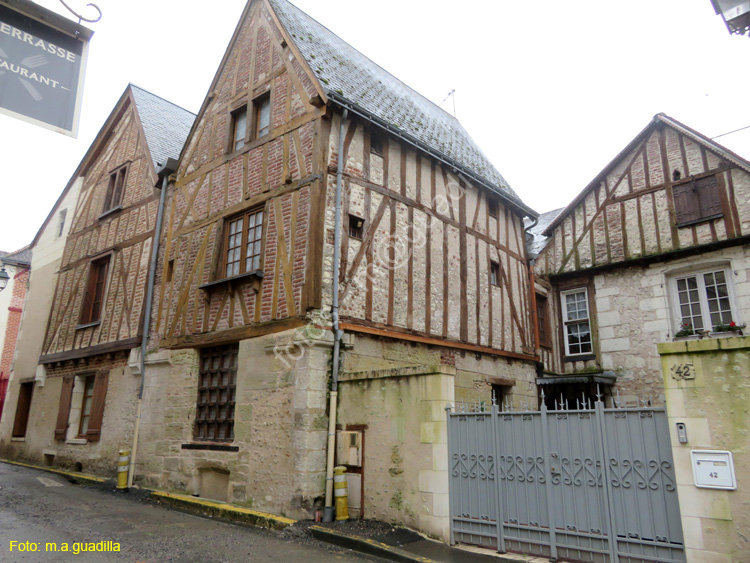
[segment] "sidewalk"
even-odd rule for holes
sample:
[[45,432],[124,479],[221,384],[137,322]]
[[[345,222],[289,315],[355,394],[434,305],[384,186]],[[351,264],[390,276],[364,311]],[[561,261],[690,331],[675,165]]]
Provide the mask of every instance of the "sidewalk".
[[[238,523],[279,530],[290,537],[311,535],[315,539],[359,552],[396,562],[437,563],[547,563],[547,559],[515,555],[510,556],[497,554],[490,550],[465,546],[452,547],[440,542],[426,538],[416,532],[377,521],[360,520],[326,523],[315,523],[311,521],[299,521],[230,504],[191,496],[159,491],[150,491],[134,488],[132,492],[143,497],[149,496],[152,500],[178,510],[201,516],[206,516]],[[0,459],[1,462],[59,474],[86,485],[101,488],[115,489],[115,481],[76,472]]]

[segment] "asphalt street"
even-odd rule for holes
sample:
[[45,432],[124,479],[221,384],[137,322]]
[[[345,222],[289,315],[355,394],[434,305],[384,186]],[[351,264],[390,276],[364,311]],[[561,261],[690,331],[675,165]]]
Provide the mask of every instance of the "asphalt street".
[[[140,498],[77,485],[62,476],[37,470],[0,463],[0,562],[60,562],[111,562],[150,563],[167,562],[190,563],[231,562],[298,562],[313,563],[377,561],[373,558],[340,549],[303,537],[291,537],[286,533],[236,525],[172,511]],[[84,546],[90,550],[90,546],[110,551],[83,551]],[[119,544],[119,551],[114,551],[115,544]]]

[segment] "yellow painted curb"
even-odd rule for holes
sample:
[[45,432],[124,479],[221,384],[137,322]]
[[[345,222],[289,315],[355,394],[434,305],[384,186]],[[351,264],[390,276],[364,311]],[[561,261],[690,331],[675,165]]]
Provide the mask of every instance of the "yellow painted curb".
[[202,509],[232,520],[244,521],[255,525],[277,529],[281,529],[296,523],[296,520],[272,514],[220,502],[203,499],[191,496],[159,491],[151,492],[151,497],[174,504],[182,504],[195,509]]
[[35,469],[71,477],[78,479],[102,483],[108,481],[108,479],[82,473],[62,470],[44,466],[33,465],[11,460],[4,459],[0,459],[0,462]]

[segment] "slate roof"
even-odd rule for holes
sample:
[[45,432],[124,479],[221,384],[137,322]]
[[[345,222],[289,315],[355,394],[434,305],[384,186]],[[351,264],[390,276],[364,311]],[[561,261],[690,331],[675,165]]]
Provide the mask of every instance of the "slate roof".
[[269,0],[282,25],[293,40],[329,97],[333,99],[342,98],[446,157],[470,175],[478,176],[496,192],[535,215],[521,200],[460,124],[457,119],[412,89],[370,60],[325,27],[285,0]]
[[14,252],[6,252],[0,251],[0,262],[24,266],[31,266],[32,252],[30,245],[28,245]]
[[542,234],[558,215],[562,212],[564,208],[560,208],[555,210],[549,211],[539,215],[537,224],[530,228],[527,226],[534,222],[527,219],[524,226],[527,228],[527,238],[526,242],[527,252],[530,259],[535,259],[547,244],[549,237]]
[[130,85],[154,165],[157,170],[165,163],[167,158],[179,159],[180,153],[187,138],[196,116],[192,113],[131,83]]

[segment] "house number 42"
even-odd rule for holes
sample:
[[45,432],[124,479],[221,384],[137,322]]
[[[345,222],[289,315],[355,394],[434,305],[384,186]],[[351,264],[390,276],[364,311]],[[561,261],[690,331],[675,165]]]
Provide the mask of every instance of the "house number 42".
[[672,375],[673,379],[678,380],[690,380],[695,379],[695,372],[694,367],[692,363],[681,364],[673,365],[670,370]]

